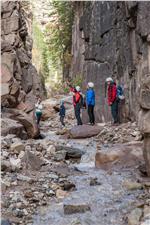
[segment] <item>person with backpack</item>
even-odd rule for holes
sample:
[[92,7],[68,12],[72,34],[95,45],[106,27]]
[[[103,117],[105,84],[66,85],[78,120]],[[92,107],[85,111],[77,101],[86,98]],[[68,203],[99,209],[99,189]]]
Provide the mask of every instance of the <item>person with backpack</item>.
[[39,124],[41,119],[43,106],[42,106],[41,102],[41,98],[39,96],[37,102],[35,105],[35,111],[36,121],[39,126]]
[[115,124],[119,123],[118,112],[118,103],[117,92],[117,88],[116,84],[112,78],[110,77],[109,76],[106,80],[107,88],[107,96],[108,104],[111,108],[111,113],[114,121],[112,122]]
[[64,105],[64,102],[65,101],[61,100],[59,112],[60,117],[60,121],[63,127],[64,126],[65,126],[64,120],[65,116],[66,109]]
[[95,123],[94,109],[95,103],[95,93],[93,87],[94,89],[94,84],[91,82],[89,82],[87,86],[86,99],[87,104],[88,108],[89,121],[91,125],[94,125]]
[[80,87],[78,86],[76,86],[73,93],[73,102],[75,114],[75,116],[77,120],[77,125],[82,125],[82,121],[80,116],[81,106],[81,100],[82,96],[81,98]]
[[118,84],[117,87],[117,92],[118,106],[118,119],[119,123],[123,120],[124,114],[125,99],[124,92],[122,85]]

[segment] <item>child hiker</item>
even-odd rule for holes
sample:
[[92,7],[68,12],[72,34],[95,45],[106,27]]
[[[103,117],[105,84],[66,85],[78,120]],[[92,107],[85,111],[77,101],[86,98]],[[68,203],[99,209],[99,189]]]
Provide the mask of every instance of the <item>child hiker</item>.
[[39,125],[42,114],[42,111],[43,107],[41,103],[41,99],[42,98],[38,97],[38,100],[36,104],[35,105],[35,113],[37,124]]
[[64,120],[65,116],[65,112],[66,110],[64,105],[64,101],[62,100],[60,104],[60,109],[59,113],[60,117],[60,121],[63,127],[64,126],[65,126]]

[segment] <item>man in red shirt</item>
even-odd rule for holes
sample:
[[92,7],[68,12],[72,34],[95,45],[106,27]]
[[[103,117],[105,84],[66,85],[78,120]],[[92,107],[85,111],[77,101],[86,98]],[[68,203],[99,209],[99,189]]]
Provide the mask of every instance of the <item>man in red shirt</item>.
[[111,113],[114,121],[114,125],[115,124],[119,122],[118,117],[118,106],[117,93],[117,89],[116,84],[113,80],[113,79],[109,77],[109,78],[106,79],[107,87],[107,91],[108,105],[111,106]]

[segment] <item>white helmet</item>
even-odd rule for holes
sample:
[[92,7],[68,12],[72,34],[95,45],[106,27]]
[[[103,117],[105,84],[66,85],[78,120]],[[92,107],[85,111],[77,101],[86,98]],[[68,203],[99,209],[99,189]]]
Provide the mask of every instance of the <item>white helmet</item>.
[[106,80],[106,82],[112,82],[114,80],[110,77],[109,76]]
[[93,88],[94,87],[94,83],[90,82],[88,83],[88,87]]
[[79,93],[80,89],[80,86],[76,86],[75,88],[77,92],[78,91]]

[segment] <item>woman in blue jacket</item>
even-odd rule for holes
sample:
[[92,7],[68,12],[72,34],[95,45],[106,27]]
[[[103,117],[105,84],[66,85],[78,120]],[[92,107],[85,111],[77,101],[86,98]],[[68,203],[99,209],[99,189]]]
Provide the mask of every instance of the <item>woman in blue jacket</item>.
[[87,86],[86,99],[87,104],[88,108],[89,121],[91,125],[94,125],[95,123],[94,109],[95,103],[95,93],[93,89],[94,88],[94,84],[91,82],[89,82]]

